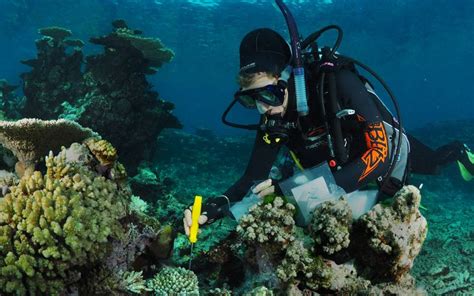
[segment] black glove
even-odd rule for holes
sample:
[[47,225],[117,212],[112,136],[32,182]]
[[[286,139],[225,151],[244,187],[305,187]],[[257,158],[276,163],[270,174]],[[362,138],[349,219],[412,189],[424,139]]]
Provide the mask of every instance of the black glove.
[[209,218],[205,224],[212,224],[215,220],[223,218],[225,216],[229,216],[232,218],[234,218],[230,210],[230,202],[228,198],[224,195],[220,195],[220,196],[208,198],[202,208],[202,215],[205,215]]

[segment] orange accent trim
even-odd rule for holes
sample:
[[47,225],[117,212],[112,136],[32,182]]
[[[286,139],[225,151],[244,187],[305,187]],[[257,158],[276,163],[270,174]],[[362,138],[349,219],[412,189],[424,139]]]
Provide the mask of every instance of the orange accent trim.
[[366,121],[364,117],[358,114],[356,114],[357,121],[362,122]]
[[363,172],[358,181],[360,182],[376,169],[379,164],[385,162],[388,155],[388,139],[385,128],[383,123],[379,122],[380,123],[373,123],[368,125],[368,129],[365,133],[365,137],[367,145],[368,150],[363,154],[361,158],[366,166]]

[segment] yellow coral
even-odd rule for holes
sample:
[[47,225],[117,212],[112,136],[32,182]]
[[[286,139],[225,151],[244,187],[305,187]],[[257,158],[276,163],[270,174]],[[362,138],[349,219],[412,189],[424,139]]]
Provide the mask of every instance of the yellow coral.
[[86,167],[66,162],[66,152],[64,148],[57,157],[50,153],[46,160],[46,174],[37,171],[20,179],[19,184],[11,187],[10,191],[0,202],[0,258],[4,258],[0,263],[0,292],[23,294],[39,294],[58,295],[64,287],[64,282],[68,282],[76,273],[76,268],[103,258],[109,237],[119,237],[123,230],[118,220],[126,214],[126,205],[129,199],[129,192],[119,186],[115,182],[100,176]]
[[101,140],[96,138],[91,138],[87,140],[86,139],[85,143],[88,147],[92,153],[102,165],[108,166],[114,163],[118,156],[116,150],[111,143],[105,140]]

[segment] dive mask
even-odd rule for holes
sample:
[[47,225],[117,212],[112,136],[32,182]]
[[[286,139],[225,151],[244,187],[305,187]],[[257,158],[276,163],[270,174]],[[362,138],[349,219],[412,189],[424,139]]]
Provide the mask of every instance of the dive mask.
[[245,90],[239,90],[234,94],[234,98],[242,105],[246,108],[253,109],[258,107],[258,101],[268,105],[273,106],[279,106],[283,104],[285,96],[285,90],[287,86],[283,80],[279,80],[277,85],[272,84],[257,88]]

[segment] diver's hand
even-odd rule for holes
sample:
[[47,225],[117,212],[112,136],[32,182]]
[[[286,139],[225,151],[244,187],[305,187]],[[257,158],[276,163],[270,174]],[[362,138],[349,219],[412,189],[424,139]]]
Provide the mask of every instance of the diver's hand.
[[[189,208],[184,211],[184,215],[183,222],[184,228],[186,235],[189,235],[191,224],[192,226],[192,206],[189,207]],[[200,216],[198,220],[198,223],[201,225],[205,224],[208,221],[207,212],[203,212]]]
[[277,191],[276,186],[274,180],[270,179],[268,179],[256,185],[252,190],[252,192],[262,198],[270,194],[272,194],[276,192]]

